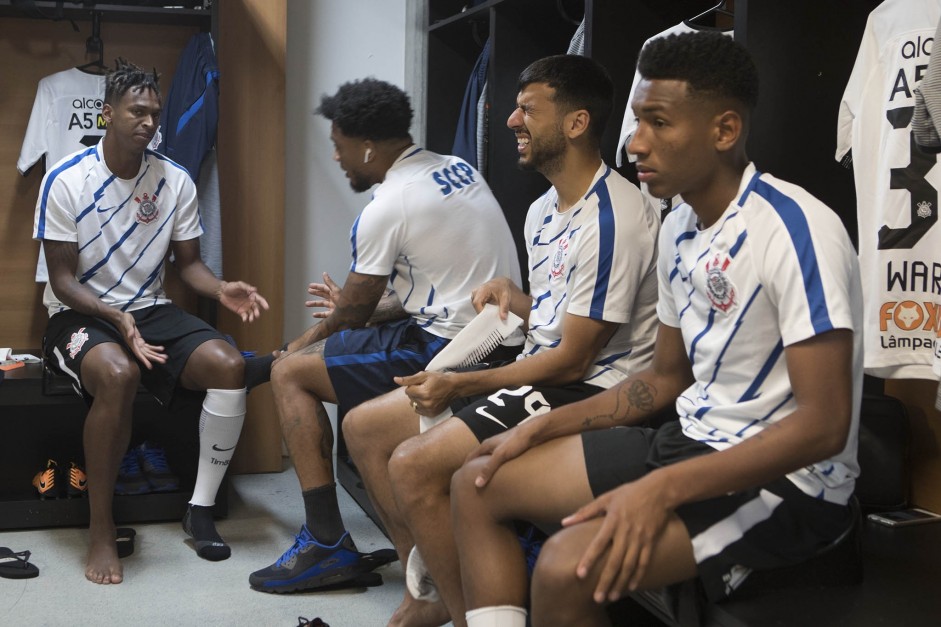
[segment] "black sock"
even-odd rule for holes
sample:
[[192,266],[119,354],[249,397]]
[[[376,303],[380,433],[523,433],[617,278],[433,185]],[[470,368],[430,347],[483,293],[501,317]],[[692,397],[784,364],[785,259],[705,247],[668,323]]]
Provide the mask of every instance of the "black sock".
[[339,510],[335,482],[321,487],[305,491],[302,494],[304,500],[306,516],[306,524],[309,531],[320,544],[333,545],[340,540],[346,531]]
[[185,532],[193,538],[199,556],[210,561],[218,561],[226,559],[231,556],[231,549],[218,534],[214,524],[211,506],[201,506],[190,504],[184,517],[183,526]]
[[270,353],[264,356],[259,356],[247,358],[245,360],[244,368],[246,389],[249,391],[256,386],[270,381],[271,373],[271,367],[275,357]]

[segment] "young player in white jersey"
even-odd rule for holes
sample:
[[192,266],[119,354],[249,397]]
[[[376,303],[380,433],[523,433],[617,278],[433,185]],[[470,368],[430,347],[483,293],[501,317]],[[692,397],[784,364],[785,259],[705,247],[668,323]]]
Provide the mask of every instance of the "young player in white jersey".
[[212,517],[214,499],[238,440],[245,413],[243,358],[215,329],[171,304],[163,290],[164,260],[171,249],[183,282],[201,296],[214,299],[249,322],[268,306],[255,288],[245,283],[219,281],[199,258],[200,229],[194,185],[180,165],[146,149],[155,132],[162,106],[156,76],[120,59],[109,75],[101,114],[109,129],[99,144],[62,159],[49,170],[42,182],[35,215],[34,238],[44,242],[50,276],[44,299],[51,315],[42,347],[46,360],[72,378],[90,405],[83,432],[90,508],[90,545],[85,574],[89,580],[100,584],[121,583],[124,573],[116,551],[112,500],[118,468],[130,440],[132,405],[141,383],[166,406],[180,388],[206,392],[200,422],[200,458],[194,492],[182,525],[194,539],[199,556],[211,560],[227,559],[231,551],[216,532]]
[[[343,427],[347,445],[400,556],[405,559],[414,544],[420,552],[444,603],[430,603],[406,597],[389,624],[441,624],[450,616],[456,626],[463,624],[463,602],[450,523],[449,487],[451,475],[479,442],[536,414],[596,394],[650,363],[655,332],[657,212],[642,199],[639,189],[602,162],[599,142],[612,108],[613,87],[606,71],[595,60],[566,54],[535,61],[520,75],[518,106],[506,123],[516,136],[520,167],[542,173],[554,186],[530,207],[523,234],[528,252],[529,293],[524,293],[517,282],[506,278],[485,283],[475,291],[474,302],[478,309],[490,301],[526,320],[528,328],[524,350],[516,361],[480,371],[445,373],[423,372],[396,380],[406,388],[362,405],[347,416]],[[418,414],[434,417],[446,409],[456,415],[419,436]]]
[[883,378],[938,378],[932,373],[935,333],[941,299],[941,226],[938,222],[941,169],[937,168],[937,156],[917,148],[910,126],[916,101],[915,90],[926,74],[933,47],[933,36],[941,14],[941,4],[936,0],[886,0],[869,15],[855,64],[839,108],[836,159],[845,163],[851,159],[855,182],[858,219],[858,249],[864,289],[865,366],[867,374]]
[[[660,233],[658,331],[652,366],[595,397],[535,417],[503,435],[484,442],[452,481],[454,532],[458,543],[469,627],[525,625],[528,588],[524,559],[511,525],[515,518],[564,525],[544,545],[535,566],[530,594],[533,625],[606,625],[605,605],[632,590],[658,587],[698,576],[712,601],[730,594],[753,569],[795,564],[814,555],[851,527],[857,425],[862,384],[861,290],[854,250],[836,214],[800,188],[756,172],[744,151],[750,117],[758,95],[758,73],[746,49],[719,33],[690,33],[654,40],[642,51],[638,67],[643,78],[631,103],[639,126],[627,149],[637,155],[638,175],[658,197],[680,193],[686,202],[668,216]],[[675,401],[677,418],[656,429],[640,425]]]
[[[339,514],[332,461],[333,433],[323,402],[337,403],[341,415],[365,401],[397,388],[393,377],[418,372],[476,315],[469,295],[474,287],[496,276],[520,277],[516,253],[504,214],[481,175],[460,158],[438,155],[415,146],[409,134],[412,112],[407,95],[397,87],[371,78],[343,84],[334,96],[324,96],[317,112],[332,122],[333,155],[358,193],[380,184],[351,229],[352,265],[342,289],[325,276],[325,284],[313,284],[311,293],[323,299],[311,303],[328,307],[321,321],[287,346],[269,370],[284,437],[302,490],[306,519],[292,546],[273,565],[250,574],[251,588],[268,592],[287,592],[343,583],[375,568],[380,563],[359,553]],[[251,363],[251,384],[264,379],[264,367]],[[390,282],[393,294],[379,303]]]

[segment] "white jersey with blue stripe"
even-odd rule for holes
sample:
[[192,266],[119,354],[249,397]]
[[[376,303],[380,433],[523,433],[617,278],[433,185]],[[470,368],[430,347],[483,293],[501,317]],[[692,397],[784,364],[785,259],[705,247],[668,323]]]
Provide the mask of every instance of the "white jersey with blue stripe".
[[678,205],[665,220],[661,233],[659,267],[660,283],[659,316],[662,323],[681,329],[696,382],[677,399],[676,408],[686,435],[721,450],[745,440],[797,409],[783,351],[788,346],[834,329],[851,329],[854,333],[854,389],[852,426],[846,446],[839,455],[787,475],[806,494],[837,503],[847,503],[859,471],[856,459],[858,421],[862,387],[862,296],[858,260],[844,227],[834,212],[801,188],[758,172],[751,163],[744,172],[738,195],[714,225],[700,230],[696,215],[688,204]]
[[505,216],[483,177],[474,168],[458,157],[440,155],[412,145],[405,150],[386,173],[384,181],[375,189],[372,200],[363,210],[351,229],[352,261],[350,271],[361,274],[389,277],[392,287],[404,308],[418,324],[436,336],[452,339],[476,314],[471,301],[472,290],[495,277],[509,276],[518,285],[521,277],[515,246]]
[[[76,242],[78,247],[76,279],[97,294],[100,300],[109,306],[128,311],[170,302],[163,290],[165,257],[171,242],[197,238],[202,232],[197,207],[195,186],[184,169],[165,156],[146,150],[138,174],[132,179],[121,179],[109,170],[104,160],[103,141],[90,148],[73,153],[49,168],[41,184],[34,220],[33,239]],[[59,302],[48,283],[44,293],[44,302],[51,316],[69,307]]]
[[558,195],[554,187],[531,205],[525,224],[529,262],[530,293],[533,303],[528,322],[529,329],[521,359],[553,348],[561,342],[565,314],[619,323],[618,329],[596,357],[583,381],[608,389],[630,374],[649,365],[656,333],[657,276],[656,269],[659,216],[634,185],[602,163],[583,199],[565,212],[557,211]]

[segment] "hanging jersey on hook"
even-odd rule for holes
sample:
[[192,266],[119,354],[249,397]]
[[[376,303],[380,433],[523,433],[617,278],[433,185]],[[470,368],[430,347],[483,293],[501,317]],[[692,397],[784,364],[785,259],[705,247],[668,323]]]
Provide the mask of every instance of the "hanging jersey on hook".
[[[105,124],[101,114],[105,88],[105,76],[86,73],[74,67],[48,76],[40,80],[17,164],[18,171],[24,175],[44,156],[47,167],[79,149],[96,145],[105,133]],[[40,250],[36,275],[36,282],[44,282],[48,280],[44,254]]]

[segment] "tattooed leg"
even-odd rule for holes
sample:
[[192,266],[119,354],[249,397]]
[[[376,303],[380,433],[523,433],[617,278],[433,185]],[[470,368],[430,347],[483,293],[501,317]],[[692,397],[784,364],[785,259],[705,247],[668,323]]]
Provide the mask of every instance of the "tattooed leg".
[[315,488],[333,482],[332,452],[334,437],[333,429],[324,406],[324,402],[336,402],[335,393],[330,382],[323,359],[323,340],[288,355],[277,361],[273,369],[271,382],[279,415],[282,433],[303,490]]

